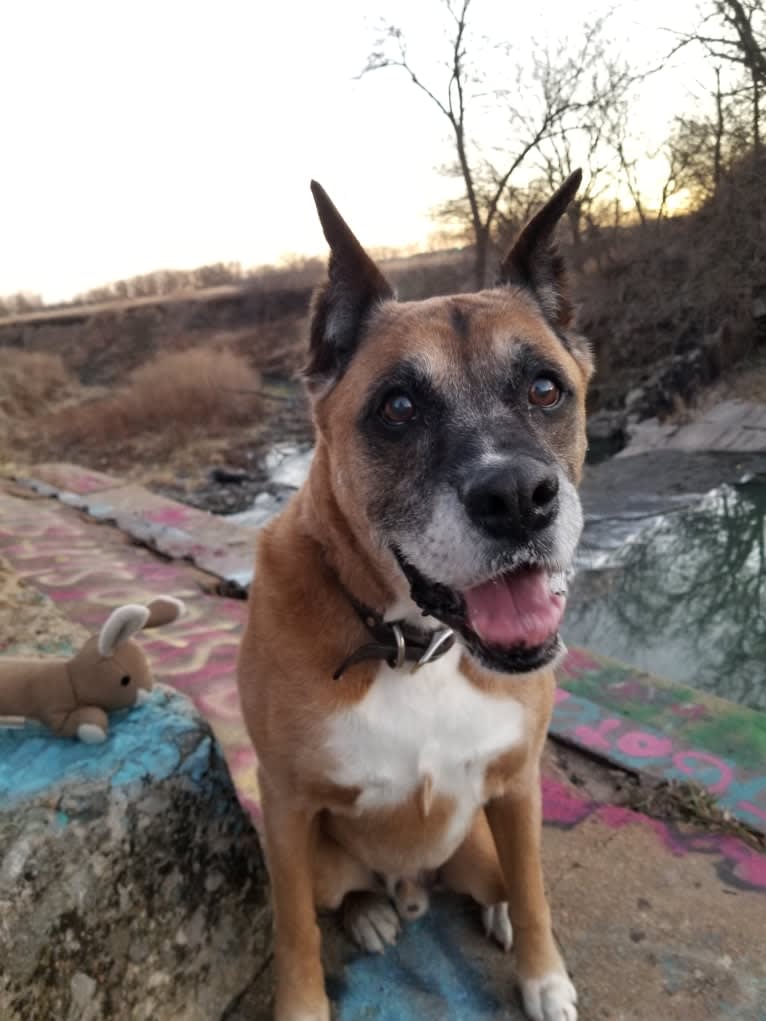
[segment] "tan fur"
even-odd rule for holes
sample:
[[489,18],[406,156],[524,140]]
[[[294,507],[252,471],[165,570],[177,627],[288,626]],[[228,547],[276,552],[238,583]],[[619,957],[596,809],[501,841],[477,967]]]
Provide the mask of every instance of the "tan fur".
[[[258,754],[267,852],[275,908],[276,1021],[328,1021],[330,1016],[320,962],[316,907],[338,907],[350,891],[375,889],[374,871],[416,878],[424,866],[439,867],[444,882],[487,906],[507,898],[516,935],[518,970],[521,979],[537,978],[563,967],[553,939],[541,873],[539,760],[552,708],[555,682],[552,670],[516,677],[487,672],[465,655],[460,670],[478,690],[515,699],[526,710],[524,741],[492,762],[485,774],[486,809],[478,813],[464,842],[447,862],[428,861],[452,816],[453,804],[426,783],[406,801],[385,811],[359,811],[355,805],[359,790],[332,785],[323,744],[322,725],[335,713],[361,700],[373,682],[379,665],[365,663],[350,668],[339,683],[332,678],[338,664],[369,637],[338,582],[362,602],[382,612],[410,594],[393,558],[373,542],[364,507],[375,486],[356,425],[370,386],[404,355],[423,359],[434,379],[455,387],[464,365],[481,366],[518,339],[547,355],[573,387],[577,422],[549,439],[573,482],[579,480],[585,451],[585,389],[592,368],[585,352],[567,352],[538,306],[523,290],[510,288],[399,305],[387,300],[371,313],[362,344],[337,384],[314,403],[317,446],[308,481],[282,514],[263,529],[258,538],[256,578],[250,596],[248,623],[240,650],[238,680],[244,718]],[[471,351],[467,353],[452,324],[456,305],[471,319]]]

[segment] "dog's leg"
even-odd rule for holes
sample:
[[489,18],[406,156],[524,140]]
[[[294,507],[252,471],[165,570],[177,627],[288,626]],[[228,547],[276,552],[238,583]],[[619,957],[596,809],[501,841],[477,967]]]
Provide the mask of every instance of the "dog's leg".
[[538,777],[524,793],[511,793],[490,802],[485,809],[504,875],[515,939],[518,973],[525,1010],[531,1021],[577,1021],[576,992],[568,976],[552,934],[550,911],[545,894],[540,854],[542,819],[541,793]]
[[388,899],[379,892],[380,886],[373,873],[319,828],[316,832],[312,856],[315,900],[318,908],[336,909],[342,906],[342,921],[347,934],[363,951],[382,953],[386,945],[394,943],[399,931],[399,922],[395,911]]
[[449,889],[471,896],[482,908],[482,916],[485,930],[488,936],[495,939],[506,952],[512,947],[513,933],[508,910],[506,889],[495,846],[485,813],[482,809],[476,816],[468,835],[452,857],[440,870],[440,878]]
[[316,829],[316,837],[312,852],[312,868],[316,908],[323,910],[338,910],[347,894],[356,891],[370,891],[379,889],[379,885],[372,871],[348,852],[331,836],[325,833],[321,825]]
[[276,796],[270,792],[267,783],[262,783],[262,792],[266,854],[271,884],[275,931],[274,952],[276,980],[275,1021],[330,1021],[330,1006],[325,993],[323,971],[320,956],[320,934],[316,919],[311,858],[313,831],[319,821],[288,798]]

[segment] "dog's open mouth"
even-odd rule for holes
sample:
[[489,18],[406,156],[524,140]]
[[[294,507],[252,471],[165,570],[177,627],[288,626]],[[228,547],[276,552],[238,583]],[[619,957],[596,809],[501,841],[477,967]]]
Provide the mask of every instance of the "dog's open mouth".
[[458,632],[469,651],[491,669],[512,673],[523,673],[537,670],[551,662],[562,648],[558,633],[566,602],[564,576],[539,565],[527,564],[516,567],[461,592],[431,581],[397,552],[397,558],[410,583],[412,597],[424,613],[433,616]]
[[471,630],[485,643],[508,649],[518,647],[534,648],[541,645],[557,634],[564,611],[565,600],[563,594],[552,591],[550,574],[541,567],[526,566],[510,571],[463,592],[466,621]]

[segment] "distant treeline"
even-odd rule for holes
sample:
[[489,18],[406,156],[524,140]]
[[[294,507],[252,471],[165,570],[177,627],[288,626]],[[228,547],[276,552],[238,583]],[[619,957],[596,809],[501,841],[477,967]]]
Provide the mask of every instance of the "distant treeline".
[[324,262],[317,258],[295,256],[287,259],[279,266],[267,265],[246,269],[238,262],[219,262],[191,269],[163,269],[117,281],[88,290],[75,296],[71,301],[46,304],[40,295],[30,292],[21,292],[0,298],[0,318],[14,317],[42,310],[52,310],[92,304],[161,297],[224,286],[240,286],[248,284],[267,287],[310,287],[319,281],[324,269]]

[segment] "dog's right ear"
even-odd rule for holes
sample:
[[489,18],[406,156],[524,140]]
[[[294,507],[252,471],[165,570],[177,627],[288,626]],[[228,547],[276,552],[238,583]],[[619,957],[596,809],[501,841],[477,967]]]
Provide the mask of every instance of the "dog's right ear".
[[315,294],[312,307],[309,359],[303,374],[309,385],[324,386],[338,379],[346,369],[357,346],[366,317],[377,302],[393,298],[393,290],[343,219],[325,191],[316,181],[311,181],[311,189],[325,237],[330,247],[330,256],[327,281]]

